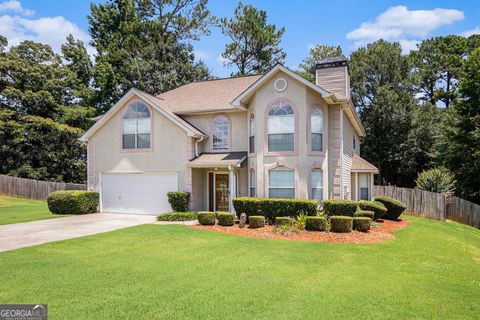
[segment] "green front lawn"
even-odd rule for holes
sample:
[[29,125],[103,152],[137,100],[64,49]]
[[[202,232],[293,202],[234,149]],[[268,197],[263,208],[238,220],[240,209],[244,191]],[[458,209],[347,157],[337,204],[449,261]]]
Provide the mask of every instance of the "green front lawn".
[[327,243],[314,243],[259,239],[228,235],[176,225],[166,226],[146,225],[103,234],[0,253],[0,303],[48,303],[50,319],[323,319],[477,319],[480,312],[480,231],[470,227],[451,222],[446,223],[411,217],[411,225],[397,232],[395,240],[383,243],[362,245]]
[[45,201],[27,199],[14,197],[0,196],[0,225],[10,224],[24,222],[62,217],[62,215],[55,215],[50,212]]

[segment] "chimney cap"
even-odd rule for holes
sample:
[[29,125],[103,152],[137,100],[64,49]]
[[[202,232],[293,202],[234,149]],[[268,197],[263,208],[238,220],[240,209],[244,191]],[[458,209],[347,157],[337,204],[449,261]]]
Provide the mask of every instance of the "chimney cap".
[[331,57],[323,59],[316,61],[316,69],[320,69],[333,67],[344,66],[348,66],[348,62],[346,57],[342,55],[341,56]]

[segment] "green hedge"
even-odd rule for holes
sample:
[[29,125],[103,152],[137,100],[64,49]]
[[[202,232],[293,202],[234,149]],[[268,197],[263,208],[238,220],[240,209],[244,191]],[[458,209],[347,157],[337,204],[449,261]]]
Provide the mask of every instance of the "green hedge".
[[372,222],[371,218],[367,217],[354,217],[353,220],[353,229],[362,232],[367,232],[369,229],[370,231],[371,220]]
[[176,212],[187,212],[188,210],[188,206],[190,198],[190,193],[186,192],[168,192],[167,194],[168,200],[170,204],[173,211]]
[[367,217],[373,220],[374,218],[374,213],[373,211],[361,210],[357,210],[359,211],[355,212],[354,217]]
[[353,223],[353,218],[349,216],[331,216],[330,219],[331,226],[331,230],[332,232],[343,233],[348,233],[352,231]]
[[254,215],[263,215],[270,223],[274,222],[276,217],[281,217],[286,216],[295,217],[302,213],[309,216],[315,216],[318,206],[317,200],[280,199],[268,199],[258,198],[243,197],[232,199],[235,210],[238,214],[245,213],[248,217]]
[[373,220],[377,220],[382,218],[383,217],[384,217],[387,212],[387,209],[383,203],[378,201],[370,201],[362,200],[358,202],[358,204],[359,208],[363,210],[372,211],[374,212],[374,215]]
[[337,200],[333,199],[331,200],[324,200],[323,203],[323,208],[325,212],[328,216],[348,216],[353,217],[354,214],[357,209],[358,202],[350,200]]
[[390,220],[397,220],[400,216],[406,209],[406,205],[399,201],[393,198],[386,196],[378,196],[373,200],[383,203],[387,209],[387,214],[383,217]]
[[201,225],[215,225],[216,216],[215,212],[202,211],[197,213],[198,220]]
[[265,226],[265,217],[263,216],[250,216],[248,220],[249,222],[249,227],[252,228],[261,228]]
[[97,212],[99,204],[99,193],[94,191],[66,190],[64,191],[57,191],[50,193],[47,199],[48,208],[52,213],[57,214],[82,214],[93,213]]
[[326,231],[327,229],[327,219],[323,217],[319,216],[308,216],[306,219],[305,229],[309,231]]
[[289,225],[293,224],[293,219],[289,217],[276,217],[275,220],[275,224],[276,226],[285,225]]
[[196,220],[197,218],[197,214],[193,212],[166,212],[168,213],[163,213],[158,216],[157,215],[157,220],[160,221],[185,221]]
[[235,216],[233,213],[225,212],[218,212],[217,211],[216,216],[218,220],[218,224],[222,226],[233,226],[235,223]]

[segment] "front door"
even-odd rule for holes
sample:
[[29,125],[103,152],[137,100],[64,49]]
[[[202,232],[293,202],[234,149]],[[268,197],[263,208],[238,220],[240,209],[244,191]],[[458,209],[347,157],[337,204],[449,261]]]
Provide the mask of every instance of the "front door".
[[230,196],[229,183],[229,174],[215,174],[215,211],[229,211],[229,200]]

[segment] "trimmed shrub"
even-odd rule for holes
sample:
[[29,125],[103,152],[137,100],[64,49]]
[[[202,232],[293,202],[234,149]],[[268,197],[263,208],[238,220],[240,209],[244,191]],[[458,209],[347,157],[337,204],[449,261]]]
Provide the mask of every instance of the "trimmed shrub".
[[357,204],[359,204],[355,201],[349,200],[324,200],[323,203],[323,208],[325,212],[328,216],[348,216],[353,217],[353,216],[357,209]]
[[173,211],[176,212],[187,212],[188,210],[188,206],[190,198],[190,193],[188,192],[168,192],[167,194],[168,200],[170,204]]
[[196,220],[197,218],[197,214],[193,212],[166,212],[168,213],[163,213],[158,216],[157,217],[157,221],[185,221]]
[[387,209],[384,204],[378,201],[370,201],[362,200],[358,202],[358,204],[359,208],[363,210],[372,211],[374,212],[374,217],[371,219],[376,220],[381,219],[387,213]]
[[275,220],[275,224],[276,226],[285,225],[289,225],[293,224],[293,219],[289,217],[276,217]]
[[370,226],[372,221],[371,218],[367,217],[354,217],[353,220],[353,229],[362,232],[367,232],[369,229],[370,231]]
[[310,216],[306,218],[306,222],[305,229],[309,231],[326,231],[327,229],[327,219],[323,217],[319,216]]
[[74,190],[67,190],[63,191],[57,191],[50,193],[47,199],[48,209],[54,214],[82,214],[93,213],[97,212],[98,207],[99,203],[99,193],[94,191]]
[[308,216],[315,216],[318,206],[317,200],[280,199],[269,199],[245,197],[240,197],[232,200],[236,212],[246,213],[247,217],[254,215],[263,215],[270,223],[274,222],[276,217],[281,217],[288,216],[295,217],[303,213]]
[[352,231],[353,223],[353,218],[349,216],[331,216],[330,219],[331,227],[331,231],[339,233],[348,233]]
[[249,220],[249,227],[252,228],[261,228],[265,226],[265,217],[263,216],[250,216],[248,222]]
[[393,220],[397,220],[400,216],[406,209],[406,205],[399,201],[393,198],[386,196],[377,196],[374,200],[383,203],[387,209],[387,214],[383,217],[386,219]]
[[357,217],[367,217],[373,220],[374,218],[374,212],[372,211],[363,210],[359,210],[354,214],[354,218]]
[[217,211],[216,216],[218,220],[218,224],[222,226],[233,226],[235,223],[235,216],[233,213],[225,212],[218,212]]
[[215,223],[216,217],[215,212],[202,211],[197,213],[198,220],[201,225],[215,225]]

